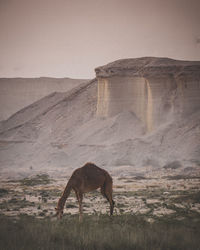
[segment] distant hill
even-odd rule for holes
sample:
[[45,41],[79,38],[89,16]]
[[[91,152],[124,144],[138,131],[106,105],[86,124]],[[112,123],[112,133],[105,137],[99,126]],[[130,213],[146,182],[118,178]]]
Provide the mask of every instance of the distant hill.
[[[16,173],[23,175],[43,171],[52,174],[66,174],[90,160],[100,166],[114,170],[122,166],[127,166],[131,169],[151,166],[157,168],[161,168],[166,164],[175,161],[179,161],[187,167],[194,163],[199,165],[200,159],[200,101],[199,96],[200,77],[196,66],[188,63],[185,69],[181,66],[177,68],[167,60],[168,64],[166,69],[159,64],[163,72],[162,77],[158,74],[151,67],[151,77],[143,76],[144,81],[135,81],[134,76],[124,76],[125,70],[123,66],[117,68],[118,76],[98,75],[96,79],[81,84],[71,90],[64,93],[53,93],[28,106],[11,116],[8,120],[1,122],[0,127],[0,166],[1,174],[11,175]],[[145,88],[148,79],[148,86],[151,90],[151,104],[148,89],[144,90],[145,96],[140,95],[140,91],[133,92],[135,97],[134,102],[127,102],[123,107],[123,99],[127,94],[131,100],[130,92],[126,90],[127,84],[130,90],[132,85],[134,90],[140,88],[141,82]],[[147,130],[145,120],[139,117],[142,112],[149,118],[153,125],[151,130]],[[102,116],[97,112],[100,104],[102,110],[111,107],[115,112],[104,112]],[[141,104],[141,100],[145,103],[147,108]],[[152,64],[149,58],[147,63]],[[124,65],[122,60],[119,65]],[[181,74],[176,73],[181,69]],[[135,109],[134,104],[139,108]],[[139,109],[140,105],[144,109]]]
[[66,92],[72,88],[77,86],[81,83],[88,81],[86,80],[77,79],[63,78],[54,78],[43,77],[39,78],[0,78],[0,121],[6,119],[10,116],[15,113],[19,110],[44,97],[53,92]]

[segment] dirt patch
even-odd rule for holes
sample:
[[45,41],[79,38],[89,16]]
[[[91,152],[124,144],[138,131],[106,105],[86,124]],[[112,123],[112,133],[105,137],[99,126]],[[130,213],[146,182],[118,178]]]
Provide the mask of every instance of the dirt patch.
[[[200,214],[200,195],[199,191],[200,179],[176,179],[172,179],[163,178],[167,173],[161,169],[154,170],[150,169],[144,173],[136,174],[145,178],[135,178],[133,173],[129,176],[120,177],[115,174],[113,178],[113,198],[115,202],[114,214],[135,214],[143,216],[147,219],[157,218],[168,216],[180,218],[191,216],[196,216]],[[35,175],[17,181],[7,180],[2,180],[2,186],[0,190],[0,202],[1,212],[7,215],[18,216],[21,214],[33,215],[40,218],[44,218],[55,214],[55,208],[58,200],[62,193],[69,177],[52,179],[47,175]],[[83,204],[84,214],[109,214],[109,204],[106,199],[102,196],[99,190],[93,192],[84,194]],[[73,190],[66,202],[64,214],[78,214],[78,203]],[[175,177],[181,173],[182,169],[172,169],[170,175]],[[196,176],[198,173],[198,169],[196,169]]]

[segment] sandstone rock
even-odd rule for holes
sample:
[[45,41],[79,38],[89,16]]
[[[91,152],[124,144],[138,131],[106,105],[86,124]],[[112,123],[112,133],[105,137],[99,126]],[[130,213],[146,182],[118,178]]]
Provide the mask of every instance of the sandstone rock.
[[101,117],[107,117],[112,116],[124,111],[133,111],[136,115],[144,124],[146,128],[149,132],[163,124],[170,121],[178,116],[186,117],[188,115],[200,109],[200,62],[182,61],[164,58],[143,57],[145,58],[119,60],[104,66],[95,69],[98,80],[98,96],[97,115]]
[[[119,76],[101,77],[97,74],[98,80],[84,83],[65,93],[56,93],[49,95],[16,113],[7,120],[1,123],[0,134],[0,167],[1,173],[9,176],[12,172],[17,173],[36,171],[44,171],[50,174],[69,174],[76,168],[89,161],[113,170],[118,169],[133,171],[144,167],[161,168],[170,162],[179,161],[183,168],[198,165],[200,158],[200,137],[199,72],[197,68],[198,62],[193,63],[177,74],[176,65],[173,60],[166,59],[168,73],[164,75],[157,74],[154,69],[154,76]],[[163,59],[153,59],[147,61],[151,66],[155,60],[162,65]],[[141,63],[144,59],[130,60]]]

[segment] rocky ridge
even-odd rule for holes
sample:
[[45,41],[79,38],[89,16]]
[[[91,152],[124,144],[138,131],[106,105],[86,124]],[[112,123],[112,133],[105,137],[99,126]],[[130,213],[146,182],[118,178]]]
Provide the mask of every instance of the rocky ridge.
[[200,61],[186,61],[176,60],[169,58],[147,57],[137,58],[122,59],[106,64],[108,65],[97,67],[95,70],[97,78],[98,77],[126,76],[145,77],[165,75],[169,74],[176,76],[183,76],[187,74],[194,76],[192,77],[198,76],[199,78],[200,72]]

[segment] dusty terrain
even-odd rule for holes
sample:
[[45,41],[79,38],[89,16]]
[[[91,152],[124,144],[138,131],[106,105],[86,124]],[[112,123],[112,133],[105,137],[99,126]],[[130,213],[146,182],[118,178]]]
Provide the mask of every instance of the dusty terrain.
[[[181,63],[177,70],[177,63],[168,59],[164,60],[155,59],[148,59],[145,64],[135,68],[128,60],[128,66],[121,61],[104,68],[100,73],[104,74],[106,68],[106,75],[127,72],[135,75],[134,69],[144,72],[156,75],[162,69],[166,80],[164,85],[171,86],[169,75],[179,70],[181,79],[173,89],[165,92],[163,101],[169,100],[174,97],[170,110],[166,117],[171,119],[164,119],[166,114],[160,107],[161,100],[157,97],[163,88],[162,82],[156,81],[158,88],[152,89],[152,99],[153,107],[148,100],[148,93],[146,105],[154,108],[155,112],[149,109],[144,115],[150,118],[143,121],[133,109],[127,109],[111,115],[99,116],[96,107],[106,102],[98,102],[99,95],[97,79],[85,82],[66,92],[60,93],[55,92],[28,106],[14,114],[7,120],[0,122],[0,202],[1,212],[8,215],[32,214],[38,217],[52,216],[58,199],[62,192],[70,175],[74,169],[83,166],[88,160],[109,171],[113,177],[114,185],[114,198],[116,202],[115,214],[127,213],[136,214],[142,214],[146,219],[151,220],[164,216],[181,218],[186,217],[199,217],[200,207],[199,193],[200,163],[200,122],[199,75],[198,71],[199,63]],[[87,194],[84,200],[85,213],[108,213],[108,204],[98,192]],[[73,194],[66,204],[66,213],[75,214],[78,210],[78,205]],[[160,121],[149,132],[146,126],[148,121]],[[113,106],[112,98],[106,101]],[[115,91],[103,97],[113,96]],[[140,104],[140,95],[137,99]]]
[[[169,165],[167,165],[160,169],[155,169],[148,165],[144,170],[138,169],[131,170],[131,166],[122,166],[116,169],[110,170],[113,177],[113,194],[116,206],[113,214],[127,214],[142,215],[147,220],[151,222],[160,217],[173,218],[179,219],[200,217],[200,194],[199,190],[200,184],[200,162],[191,162],[190,165],[183,166],[178,162],[174,162]],[[19,216],[23,214],[33,215],[40,218],[48,217],[52,217],[55,213],[54,209],[58,200],[62,193],[70,175],[63,175],[63,177],[55,178],[45,174],[33,175],[27,178],[15,180],[9,178],[5,179],[1,178],[0,203],[1,213],[11,216]],[[84,199],[84,214],[109,214],[109,205],[105,199],[101,195],[99,190],[85,194]],[[65,210],[65,214],[78,214],[78,203],[72,190],[72,192],[66,203]]]
[[39,78],[0,78],[0,121],[8,119],[12,115],[18,111],[37,101],[46,96],[54,92],[65,92],[79,85],[87,80],[76,79],[64,78],[57,78],[41,77]]

